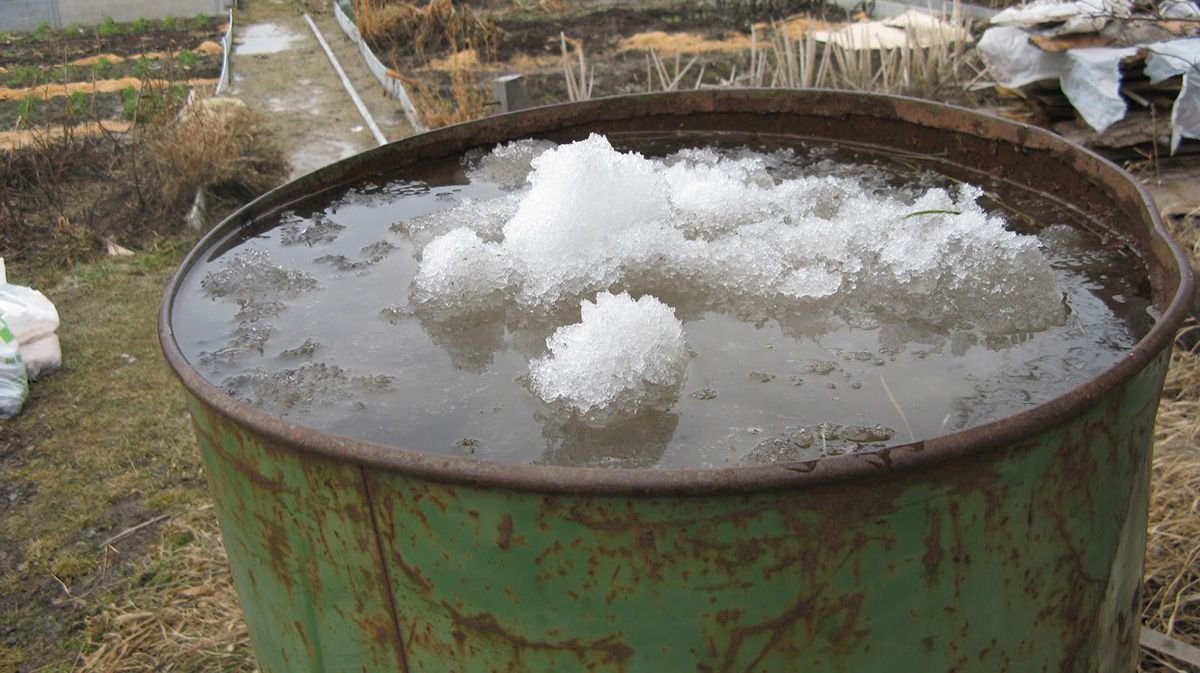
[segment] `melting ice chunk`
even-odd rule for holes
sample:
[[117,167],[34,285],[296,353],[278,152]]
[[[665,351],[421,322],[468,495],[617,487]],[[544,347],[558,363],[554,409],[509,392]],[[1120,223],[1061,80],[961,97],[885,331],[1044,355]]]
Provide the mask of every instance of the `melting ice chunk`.
[[524,304],[550,306],[564,298],[575,297],[606,288],[618,281],[627,257],[637,256],[637,234],[654,230],[653,225],[665,221],[669,210],[664,182],[656,164],[635,153],[617,153],[605,137],[593,134],[588,139],[548,150],[532,161],[531,190],[523,197],[513,218],[504,226],[504,243],[523,279],[520,299]]
[[630,415],[642,408],[669,406],[676,398],[683,381],[688,355],[681,322],[675,317],[674,310],[654,297],[647,295],[635,300],[626,293],[615,295],[605,292],[597,295],[594,303],[581,301],[581,322],[557,329],[547,341],[549,354],[530,363],[530,383],[532,390],[545,401],[558,404],[585,417],[594,420]]
[[523,139],[500,145],[484,156],[473,167],[469,174],[474,179],[495,183],[506,189],[514,189],[524,185],[532,169],[531,162],[545,151],[555,147],[555,143],[543,140]]
[[244,304],[261,302],[275,299],[292,297],[316,287],[316,281],[308,274],[276,265],[267,251],[256,248],[251,248],[237,254],[223,264],[219,270],[209,273],[201,282],[202,291],[211,298],[228,298]]
[[[1065,312],[1057,277],[1034,237],[1016,234],[978,204],[983,191],[972,186],[887,188],[869,175],[834,171],[829,175],[771,171],[771,155],[688,149],[661,160],[616,151],[605,137],[593,135],[588,139],[546,150],[532,159],[527,191],[510,194],[494,208],[469,203],[422,222],[410,236],[419,247],[421,237],[439,231],[426,248],[415,290],[425,301],[472,309],[498,306],[548,313],[600,291],[632,290],[664,296],[685,296],[709,308],[753,315],[780,315],[815,309],[831,315],[879,317],[945,326],[968,324],[989,334],[1040,330],[1064,322]],[[441,228],[456,220],[481,238]],[[504,145],[495,151],[504,157],[517,151]],[[450,249],[461,256],[448,261]]]
[[485,242],[472,230],[461,227],[438,238],[425,247],[420,268],[414,280],[413,300],[420,304],[429,304],[453,313],[466,313],[495,306],[508,286],[511,273],[511,263],[505,250],[497,244]]

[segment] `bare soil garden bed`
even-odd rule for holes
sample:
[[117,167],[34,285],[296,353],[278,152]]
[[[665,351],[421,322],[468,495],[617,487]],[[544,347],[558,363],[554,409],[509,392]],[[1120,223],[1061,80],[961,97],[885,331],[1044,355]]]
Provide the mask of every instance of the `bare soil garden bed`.
[[192,19],[153,21],[141,20],[125,24],[105,21],[101,26],[53,31],[45,28],[26,34],[10,33],[0,36],[5,56],[0,65],[0,147],[30,144],[38,135],[91,134],[126,131],[130,124],[178,108],[194,87],[211,88],[221,73],[222,51],[219,41],[224,20],[219,17],[198,16]]

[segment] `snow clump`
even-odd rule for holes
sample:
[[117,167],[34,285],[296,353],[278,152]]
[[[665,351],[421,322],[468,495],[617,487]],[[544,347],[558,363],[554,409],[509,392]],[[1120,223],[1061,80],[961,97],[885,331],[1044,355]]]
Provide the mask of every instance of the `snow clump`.
[[600,422],[648,407],[668,408],[674,401],[683,382],[688,356],[682,325],[670,307],[649,294],[634,301],[627,292],[616,295],[602,291],[593,302],[581,301],[581,322],[559,328],[547,340],[549,354],[530,363],[530,387],[544,401],[562,406],[586,419]]

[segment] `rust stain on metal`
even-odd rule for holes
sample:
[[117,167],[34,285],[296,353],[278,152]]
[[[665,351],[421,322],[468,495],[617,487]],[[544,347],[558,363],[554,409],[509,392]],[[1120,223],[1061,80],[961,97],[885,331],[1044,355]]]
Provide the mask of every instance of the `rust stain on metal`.
[[367,503],[368,510],[367,514],[374,543],[374,554],[383,577],[384,588],[386,595],[390,624],[381,624],[373,631],[376,641],[381,644],[395,643],[400,673],[408,673],[409,669],[407,652],[402,635],[401,623],[395,598],[395,591],[391,578],[391,571],[386,561],[385,548],[377,514],[375,510],[375,500],[372,494],[371,483],[367,469],[359,467],[363,500]]
[[[225,450],[224,446],[220,439],[204,429],[202,425],[216,425],[210,417],[205,424],[194,424],[199,438],[223,459],[230,466],[254,485],[275,494],[281,493],[287,490],[284,485],[265,476],[257,469]],[[240,445],[245,439],[239,437],[233,439]],[[227,424],[222,424],[218,427],[227,427]]]
[[937,584],[940,574],[940,567],[943,556],[943,550],[941,544],[941,511],[930,506],[926,506],[926,514],[928,519],[929,531],[925,539],[925,553],[922,558],[924,569],[924,577],[927,584],[932,585]]
[[596,663],[615,664],[624,669],[624,665],[636,652],[622,641],[622,633],[612,633],[591,641],[575,638],[554,641],[550,640],[534,640],[505,629],[493,614],[484,612],[468,615],[462,613],[449,603],[443,602],[442,607],[449,614],[456,629],[506,642],[515,652],[506,670],[522,670],[515,667],[519,662],[521,652],[527,650],[549,652],[559,651],[572,654],[582,663],[591,667]]
[[513,520],[511,514],[506,513],[502,517],[497,527],[496,545],[502,550],[508,550],[512,541],[513,525]]
[[286,590],[290,593],[294,590],[294,580],[289,566],[292,553],[287,534],[279,525],[272,523],[267,526],[266,542],[274,575],[286,586]]

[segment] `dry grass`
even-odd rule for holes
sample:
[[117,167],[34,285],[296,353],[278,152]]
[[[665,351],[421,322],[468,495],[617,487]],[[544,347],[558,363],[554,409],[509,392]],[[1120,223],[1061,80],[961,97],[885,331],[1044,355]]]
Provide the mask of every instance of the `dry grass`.
[[271,135],[263,132],[265,127],[261,116],[236,99],[213,98],[199,101],[192,105],[173,123],[158,126],[146,132],[143,170],[163,214],[176,212],[185,206],[200,187],[240,201],[251,198],[280,183],[286,175],[284,153]]
[[[649,32],[623,41],[619,50],[646,49],[648,87],[669,91],[688,86],[799,88],[824,88],[907,95],[958,102],[969,99],[968,88],[982,77],[983,67],[965,39],[970,33],[970,21],[957,2],[948,7],[941,31],[904,29],[907,39],[903,46],[880,49],[859,49],[849,37],[828,31],[830,25],[796,18],[751,26],[750,37],[734,35],[722,40],[705,40],[686,34],[672,36]],[[712,83],[704,83],[704,65],[698,76],[683,77],[698,60],[683,54],[728,52],[736,49],[747,52],[749,67]],[[675,55],[674,71],[659,55],[660,51]],[[570,88],[570,72],[564,69]]]
[[213,99],[196,103],[180,116],[171,108],[157,108],[150,119],[141,119],[144,107],[139,100],[131,132],[117,136],[109,127],[96,127],[97,133],[77,133],[74,127],[34,129],[20,148],[0,150],[0,255],[17,262],[34,259],[53,260],[67,265],[103,252],[106,240],[112,239],[130,247],[146,246],[180,228],[183,212],[198,188],[207,188],[217,199],[243,200],[282,182],[287,169],[283,154],[256,114],[241,106]]
[[248,637],[211,508],[203,508],[171,521],[162,532],[163,541],[143,572],[151,582],[122,597],[119,602],[107,605],[88,627],[95,637],[89,652],[75,667],[76,673],[127,673],[145,671],[171,671],[245,673],[256,670],[250,650]]
[[[1179,346],[1173,355],[1157,417],[1146,561],[1143,590],[1143,621],[1147,627],[1200,647],[1200,347],[1194,346],[1189,351]],[[1200,266],[1200,217],[1192,216],[1169,221],[1177,240],[1189,251],[1193,266]],[[1187,671],[1186,667],[1168,658],[1148,652],[1139,670],[1146,672]],[[1200,330],[1200,326],[1192,325],[1187,330]]]
[[432,129],[481,118],[485,115],[491,98],[490,93],[480,87],[479,82],[483,78],[482,69],[473,51],[463,51],[443,61],[441,70],[449,79],[443,79],[434,69],[427,69],[413,77],[404,80],[419,116],[426,127]]
[[488,58],[494,58],[499,37],[499,31],[491,20],[481,16],[464,4],[456,4],[449,0],[431,0],[424,6],[390,0],[354,0],[355,21],[364,38],[385,51],[395,61],[406,55],[415,55],[421,62],[428,62],[432,55],[470,49]]
[[72,138],[94,138],[127,133],[133,129],[133,123],[125,120],[108,120],[96,121],[92,120],[80,124],[69,126],[50,126],[46,128],[26,129],[7,131],[0,131],[0,151],[21,149],[49,141],[53,143],[67,143]]
[[[355,23],[362,34],[385,59],[391,61],[395,73],[403,72],[402,64],[411,56],[426,67],[408,77],[402,77],[422,121],[430,129],[480,118],[486,114],[491,95],[479,86],[483,71],[481,63],[495,59],[500,32],[492,21],[474,12],[469,6],[446,0],[430,0],[424,6],[392,0],[354,0]],[[435,64],[432,59],[439,54],[449,55]],[[434,69],[441,69],[445,76],[439,76]]]
[[136,90],[149,89],[164,89],[173,84],[185,84],[190,87],[202,87],[213,88],[217,84],[217,79],[165,80],[144,79],[136,77],[126,77],[124,78],[96,80],[92,81],[59,83],[50,82],[32,87],[15,89],[0,87],[0,101],[21,100],[34,96],[47,100],[52,98],[65,97],[77,92],[89,94],[117,92],[131,87]]
[[560,68],[563,73],[567,87],[568,99],[573,102],[591,99],[594,82],[594,71],[588,65],[582,41],[569,38],[560,31]]
[[[814,31],[804,30],[796,37],[790,37],[787,28],[775,23],[765,37],[765,46],[759,47],[758,29],[752,31],[751,69],[740,78],[733,77],[726,84],[781,88],[825,88],[908,95],[941,100],[958,98],[982,71],[964,42],[950,38],[934,39],[926,46],[919,46],[916,33],[908,29],[908,43],[904,46],[886,49],[857,49],[837,41],[819,42]],[[949,18],[950,24],[969,34],[969,20],[956,13]]]

